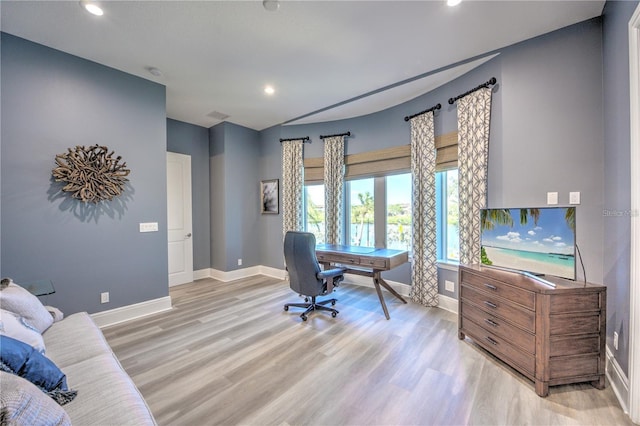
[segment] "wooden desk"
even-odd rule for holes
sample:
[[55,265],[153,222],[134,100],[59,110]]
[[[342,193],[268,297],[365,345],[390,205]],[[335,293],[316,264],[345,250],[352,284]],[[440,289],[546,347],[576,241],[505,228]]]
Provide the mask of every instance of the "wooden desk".
[[381,272],[390,270],[404,263],[408,262],[408,252],[400,250],[380,249],[369,247],[321,244],[316,246],[316,255],[319,263],[323,265],[325,269],[330,269],[332,264],[339,264],[347,268],[346,272],[358,275],[372,277],[374,285],[386,318],[390,319],[387,307],[381,290],[381,286],[385,288],[397,298],[406,304],[406,300],[389,285],[381,276]]

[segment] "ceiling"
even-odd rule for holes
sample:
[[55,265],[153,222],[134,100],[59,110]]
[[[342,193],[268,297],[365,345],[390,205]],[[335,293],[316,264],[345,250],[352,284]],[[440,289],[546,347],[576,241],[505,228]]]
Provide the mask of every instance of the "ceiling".
[[[1,0],[0,5],[0,30],[167,86],[167,117],[206,127],[226,121],[258,130],[285,123],[296,124],[348,118],[378,111],[401,103],[427,92],[468,71],[486,60],[483,56],[504,47],[601,14],[605,1],[483,1],[465,0],[457,7],[448,7],[444,0],[420,1],[281,1],[277,11],[266,11],[261,1],[100,1],[105,15],[98,17],[88,14],[77,1],[21,1]],[[274,95],[266,95],[263,89],[268,83],[276,89]],[[162,71],[161,77],[148,72],[150,66]]]

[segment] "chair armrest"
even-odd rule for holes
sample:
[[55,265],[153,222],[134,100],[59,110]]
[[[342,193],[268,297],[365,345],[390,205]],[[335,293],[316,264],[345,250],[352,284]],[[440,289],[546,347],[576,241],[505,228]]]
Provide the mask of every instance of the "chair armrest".
[[317,273],[317,278],[320,279],[326,279],[334,277],[341,275],[343,275],[346,269],[347,268],[332,268],[334,269],[324,270]]

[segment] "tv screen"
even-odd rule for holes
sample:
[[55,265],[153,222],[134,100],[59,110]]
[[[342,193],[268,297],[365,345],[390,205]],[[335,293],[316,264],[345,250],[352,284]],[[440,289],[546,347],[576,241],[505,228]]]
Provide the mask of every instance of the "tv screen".
[[483,209],[481,213],[481,264],[513,269],[539,275],[551,275],[575,280],[575,207],[546,207],[539,208]]

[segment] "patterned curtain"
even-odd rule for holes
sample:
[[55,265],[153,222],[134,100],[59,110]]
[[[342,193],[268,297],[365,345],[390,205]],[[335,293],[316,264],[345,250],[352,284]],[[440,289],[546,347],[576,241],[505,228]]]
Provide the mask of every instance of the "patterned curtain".
[[344,135],[324,139],[324,175],[325,197],[325,236],[327,244],[341,244],[341,231],[343,203],[344,165]]
[[481,233],[480,224],[480,210],[486,206],[487,191],[486,186],[487,175],[491,101],[492,92],[490,88],[483,88],[472,93],[459,100],[457,104],[458,126],[458,166],[459,188],[459,230],[460,262],[466,264],[479,263],[481,256],[480,237]]
[[282,150],[282,177],[283,238],[287,231],[303,231],[303,226],[302,209],[304,181],[303,150],[303,139],[291,141],[282,141]]
[[433,112],[429,112],[418,116],[411,119],[411,153],[413,230],[412,235],[413,259],[411,274],[411,280],[412,284],[411,295],[412,300],[425,306],[438,306],[437,266],[436,213],[435,175],[436,156]]

